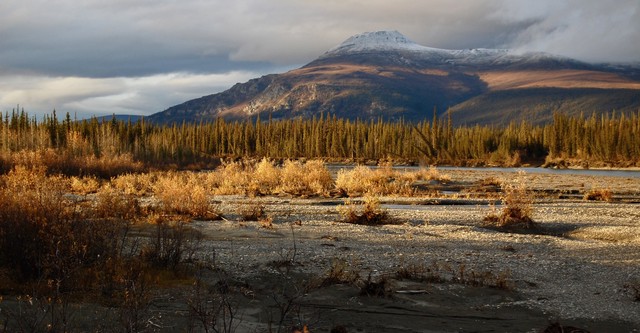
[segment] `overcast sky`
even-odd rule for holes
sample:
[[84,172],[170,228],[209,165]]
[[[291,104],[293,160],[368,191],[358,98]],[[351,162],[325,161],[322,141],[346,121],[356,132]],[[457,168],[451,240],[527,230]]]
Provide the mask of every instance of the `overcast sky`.
[[441,48],[509,48],[527,51],[544,51],[592,62],[640,62],[640,0],[634,0],[372,0],[92,0],[0,0],[0,111],[9,111],[19,104],[32,115],[40,115],[56,109],[59,114],[70,113],[79,117],[110,114],[152,114],[184,101],[224,90],[236,83],[266,74],[282,72],[305,64],[352,35],[366,31],[397,30],[419,44]]

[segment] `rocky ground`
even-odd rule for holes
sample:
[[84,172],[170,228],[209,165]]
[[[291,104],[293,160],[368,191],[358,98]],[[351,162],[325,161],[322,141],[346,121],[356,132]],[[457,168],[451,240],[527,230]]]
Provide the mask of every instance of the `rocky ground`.
[[[535,196],[532,219],[538,224],[538,229],[519,232],[505,232],[483,226],[484,217],[500,210],[500,183],[514,182],[517,177],[514,173],[450,170],[444,180],[415,184],[417,188],[429,188],[428,194],[410,197],[383,197],[379,200],[394,224],[369,226],[344,223],[337,209],[347,198],[324,198],[216,196],[217,207],[224,217],[223,221],[194,221],[189,224],[201,233],[191,277],[156,288],[150,292],[150,302],[127,309],[143,320],[141,330],[151,332],[290,332],[293,326],[306,326],[310,332],[492,332],[541,332],[552,323],[580,328],[590,332],[638,332],[640,322],[640,178],[533,174],[519,176]],[[86,331],[117,332],[122,325],[103,323],[123,321],[123,309],[104,310],[104,305],[89,306],[85,303],[69,306],[74,318],[81,318]],[[613,195],[611,202],[584,200],[583,195],[592,190],[606,190]],[[264,209],[263,221],[243,221],[241,213],[254,208]],[[142,227],[134,236],[144,236],[152,227]],[[14,301],[5,298],[4,305]]]
[[[276,304],[291,302],[294,306],[284,320],[290,324],[308,324],[311,331],[327,332],[339,324],[351,332],[537,332],[555,322],[595,332],[628,332],[640,327],[638,293],[640,285],[640,210],[637,203],[640,179],[609,177],[526,175],[527,184],[537,192],[533,218],[539,225],[539,231],[524,233],[508,233],[482,227],[482,219],[491,212],[496,197],[477,188],[478,182],[489,177],[504,181],[515,175],[502,173],[488,174],[467,171],[453,173],[439,196],[409,198],[387,197],[380,199],[397,224],[378,226],[366,226],[342,223],[335,209],[344,199],[305,199],[273,197],[250,199],[250,205],[263,205],[274,226],[266,228],[259,222],[240,222],[233,212],[238,206],[247,204],[247,198],[237,196],[219,197],[221,210],[226,213],[227,221],[193,223],[206,236],[210,252],[228,277],[245,285],[251,296],[239,302],[242,315],[237,331],[268,331],[268,321],[276,322],[283,309]],[[584,201],[581,194],[591,188],[608,189],[615,194],[612,202]],[[361,289],[383,280],[384,296],[362,296]],[[337,266],[346,281],[354,273],[360,277],[353,282],[322,283],[335,272]]]

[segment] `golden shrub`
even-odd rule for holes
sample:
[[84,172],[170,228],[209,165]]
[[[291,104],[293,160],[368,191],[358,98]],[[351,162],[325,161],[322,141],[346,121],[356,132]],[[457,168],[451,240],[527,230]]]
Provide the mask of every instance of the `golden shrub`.
[[75,193],[83,194],[85,195],[91,193],[95,193],[99,190],[101,185],[97,178],[92,176],[80,177],[73,176],[69,179],[70,181],[71,191]]
[[248,192],[254,194],[273,194],[280,184],[280,169],[274,166],[267,158],[263,158],[255,167],[250,177],[250,181],[248,189]]
[[368,195],[363,198],[363,203],[359,204],[347,199],[344,205],[337,206],[337,211],[343,217],[343,222],[366,225],[379,225],[396,223],[396,220],[391,219],[386,209],[383,209],[378,198],[372,195]]
[[159,173],[155,172],[149,173],[126,173],[115,177],[111,179],[111,184],[116,188],[122,191],[127,195],[144,196],[153,193],[153,185],[158,177]]
[[502,184],[503,194],[502,201],[503,207],[500,214],[491,214],[485,218],[486,225],[507,229],[531,229],[537,227],[532,218],[534,198],[533,193],[528,189],[525,178],[525,174],[522,170],[512,182]]
[[334,184],[332,177],[322,161],[317,160],[309,161],[304,164],[298,161],[293,161],[287,160],[284,164],[281,172],[282,176],[280,191],[283,192],[296,195],[326,195]]
[[215,192],[217,194],[223,195],[234,194],[245,194],[251,181],[252,168],[251,167],[239,162],[230,162],[232,163],[227,163],[220,167],[215,173],[219,173],[220,182]]
[[191,172],[184,172],[180,173],[174,172],[168,172],[158,176],[156,181],[153,186],[153,192],[155,196],[159,201],[163,210],[169,214],[185,214],[197,218],[218,218],[219,214],[211,202],[210,197],[211,192],[206,189],[204,185],[200,182],[200,177]]

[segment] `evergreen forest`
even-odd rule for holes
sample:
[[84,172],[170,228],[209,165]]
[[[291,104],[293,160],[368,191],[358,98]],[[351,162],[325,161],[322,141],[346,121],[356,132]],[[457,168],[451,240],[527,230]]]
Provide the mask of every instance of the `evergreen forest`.
[[[221,158],[324,159],[328,161],[366,163],[387,159],[400,163],[418,163],[435,165],[482,166],[506,166],[539,165],[561,167],[569,165],[627,167],[640,166],[640,114],[578,117],[555,114],[552,122],[545,125],[533,125],[525,122],[512,123],[507,126],[453,126],[450,118],[435,118],[417,123],[349,120],[322,116],[310,119],[275,120],[258,118],[248,121],[226,121],[220,118],[210,122],[163,125],[153,124],[143,120],[131,121],[93,119],[75,120],[68,115],[60,119],[55,112],[39,120],[24,111],[14,110],[3,114],[0,124],[0,166],[5,171],[26,154],[35,154],[45,158],[61,158],[60,165],[71,159],[113,159],[125,157],[144,166],[171,166],[180,168],[190,166],[207,166]],[[67,173],[83,173],[80,166],[76,171]]]

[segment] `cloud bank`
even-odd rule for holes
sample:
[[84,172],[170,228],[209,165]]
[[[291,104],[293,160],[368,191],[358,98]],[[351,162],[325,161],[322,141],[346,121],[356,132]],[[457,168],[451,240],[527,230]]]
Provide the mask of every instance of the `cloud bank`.
[[19,103],[32,113],[49,112],[54,108],[61,112],[77,113],[82,116],[118,113],[151,114],[186,100],[226,89],[232,85],[266,73],[284,71],[307,63],[353,34],[378,30],[398,30],[420,44],[440,48],[510,48],[526,51],[541,51],[559,54],[590,62],[640,62],[640,3],[636,0],[597,1],[591,0],[475,0],[460,1],[432,0],[418,2],[410,0],[336,0],[314,1],[280,0],[265,1],[251,0],[228,1],[214,0],[117,0],[113,1],[89,0],[80,1],[4,0],[0,4],[0,111],[7,111]]

